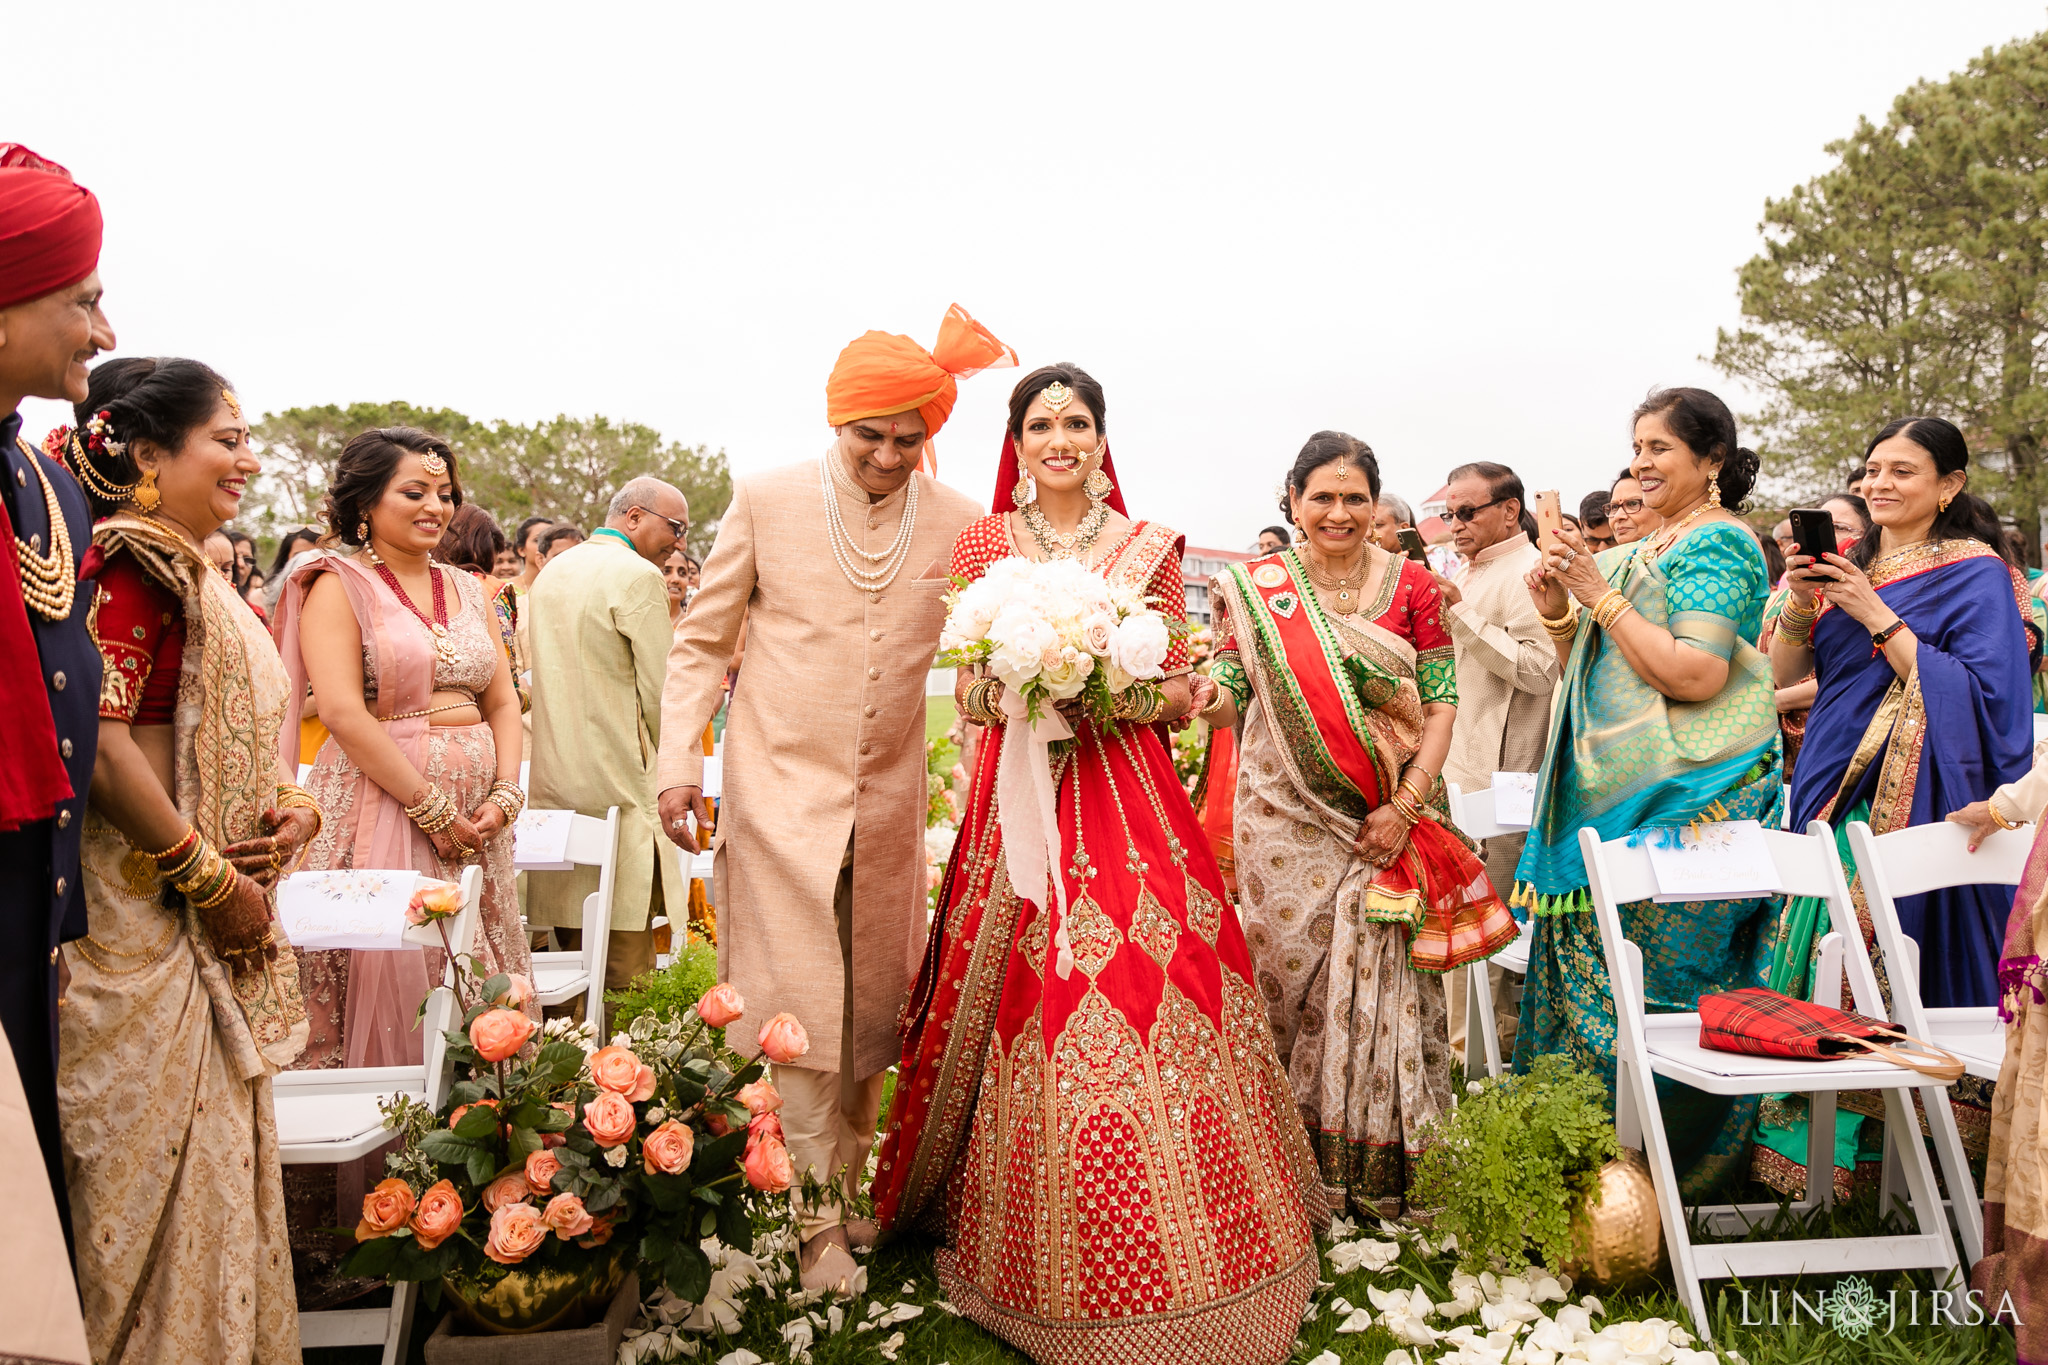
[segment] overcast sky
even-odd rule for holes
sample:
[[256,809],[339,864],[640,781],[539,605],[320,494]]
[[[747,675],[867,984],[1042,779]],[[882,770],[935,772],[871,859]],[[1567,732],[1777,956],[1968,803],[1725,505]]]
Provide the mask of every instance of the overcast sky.
[[[63,162],[103,199],[108,225],[102,271],[121,352],[195,355],[227,372],[253,410],[387,398],[517,420],[596,411],[727,450],[738,474],[813,456],[826,442],[822,386],[839,347],[870,326],[931,342],[946,305],[957,300],[1033,365],[1069,358],[1105,382],[1112,442],[1134,514],[1169,521],[1196,543],[1240,547],[1277,516],[1275,485],[1309,433],[1336,426],[1370,442],[1394,492],[1424,496],[1461,460],[1501,459],[1574,502],[1626,460],[1628,410],[1654,384],[1728,385],[1701,358],[1737,316],[1733,272],[1756,248],[1761,205],[1827,167],[1823,147],[1907,86],[2048,24],[2041,2],[1655,5],[459,5],[12,5],[3,137]],[[942,478],[987,501],[1013,372],[972,378],[939,442]],[[56,421],[54,404],[34,406],[32,433]]]

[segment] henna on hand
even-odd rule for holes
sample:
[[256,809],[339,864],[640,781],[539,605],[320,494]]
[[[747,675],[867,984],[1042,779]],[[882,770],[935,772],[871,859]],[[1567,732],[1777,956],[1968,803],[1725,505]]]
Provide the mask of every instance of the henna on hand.
[[238,976],[254,969],[262,961],[274,961],[277,955],[270,903],[264,889],[249,877],[237,874],[228,896],[219,904],[208,909],[195,909],[195,914],[208,943],[216,955]]

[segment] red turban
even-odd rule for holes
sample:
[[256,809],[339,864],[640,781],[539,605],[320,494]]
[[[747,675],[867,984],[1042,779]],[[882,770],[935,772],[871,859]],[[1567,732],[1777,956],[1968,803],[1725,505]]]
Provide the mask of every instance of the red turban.
[[102,238],[102,215],[94,194],[73,182],[68,171],[16,143],[0,143],[0,309],[42,296],[82,280],[97,268]]
[[927,444],[921,466],[929,473],[936,473],[930,442],[946,421],[957,399],[957,380],[988,368],[1016,366],[1016,353],[954,303],[941,324],[936,344],[929,352],[908,337],[871,330],[847,345],[840,353],[826,387],[828,424],[837,427],[858,419],[916,411],[927,426]]

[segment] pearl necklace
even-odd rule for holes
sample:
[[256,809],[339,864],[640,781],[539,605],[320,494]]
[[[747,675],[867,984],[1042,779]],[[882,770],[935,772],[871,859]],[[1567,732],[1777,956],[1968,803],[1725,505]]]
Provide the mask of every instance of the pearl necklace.
[[[828,540],[841,572],[852,586],[873,596],[891,584],[907,560],[917,511],[918,487],[914,472],[909,482],[896,536],[888,547],[878,553],[867,552],[854,542],[844,523],[835,483],[852,484],[838,463],[836,453],[829,450],[821,460],[821,487],[827,511]],[[857,485],[848,490],[858,492]]]
[[1092,501],[1090,509],[1072,533],[1062,534],[1053,527],[1035,498],[1019,509],[1027,529],[1049,561],[1064,559],[1083,560],[1107,524],[1108,512],[1106,501]]
[[70,616],[75,599],[76,576],[68,530],[60,502],[35,450],[27,441],[17,436],[17,446],[36,471],[44,494],[51,541],[49,553],[42,554],[38,537],[27,543],[15,536],[24,598],[45,620],[62,621]]

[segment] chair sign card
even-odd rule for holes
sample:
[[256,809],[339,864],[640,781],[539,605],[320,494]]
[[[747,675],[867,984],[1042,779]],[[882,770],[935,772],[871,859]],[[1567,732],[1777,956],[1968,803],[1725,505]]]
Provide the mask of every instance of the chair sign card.
[[703,761],[702,793],[708,801],[718,799],[722,794],[722,758],[718,756],[706,756]]
[[1496,772],[1493,777],[1494,819],[1497,824],[1509,827],[1526,828],[1532,824],[1537,774],[1521,772]]
[[1658,903],[1747,898],[1778,893],[1784,888],[1760,822],[1745,820],[1703,823],[1686,829],[1646,831],[1644,845],[1660,890],[1652,899]]
[[405,940],[407,904],[422,879],[416,871],[346,870],[296,872],[281,884],[276,900],[279,922],[296,950],[319,949],[398,950],[411,946]]
[[566,809],[528,809],[523,810],[514,827],[514,866],[520,870],[569,870],[575,866],[567,857],[574,812]]

